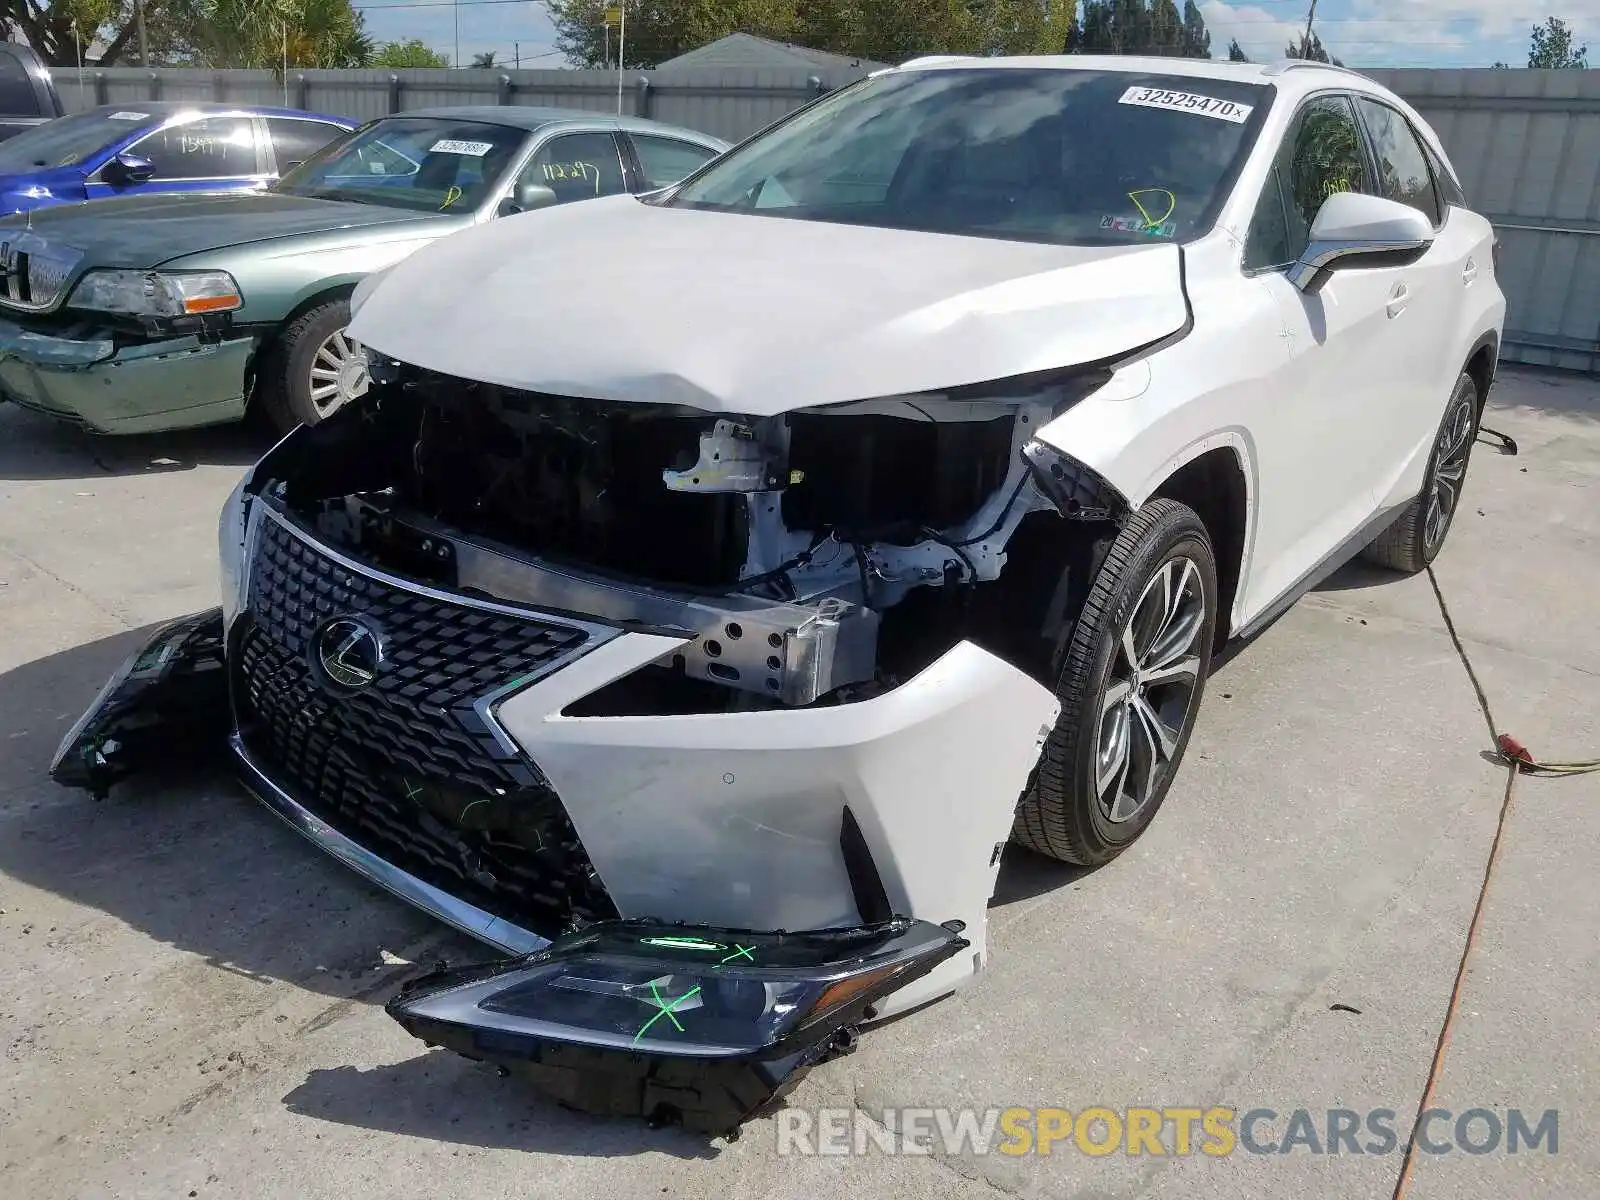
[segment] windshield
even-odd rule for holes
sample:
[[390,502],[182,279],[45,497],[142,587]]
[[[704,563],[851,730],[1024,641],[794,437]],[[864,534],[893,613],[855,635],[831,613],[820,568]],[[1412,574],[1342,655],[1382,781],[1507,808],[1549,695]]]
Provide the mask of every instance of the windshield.
[[663,201],[669,205],[1037,242],[1094,244],[1183,239],[1210,227],[1231,173],[1246,155],[1272,93],[1263,86],[1219,80],[1072,69],[978,67],[919,71],[881,76],[840,92],[723,157]]
[[456,212],[472,211],[494,190],[530,136],[525,130],[458,119],[397,117],[384,119],[335,142],[283,176],[273,189],[278,192],[420,210]]
[[99,109],[58,118],[22,132],[0,144],[0,172],[23,172],[52,167],[77,166],[102,149],[160,121],[158,115],[137,110],[137,105],[127,109]]

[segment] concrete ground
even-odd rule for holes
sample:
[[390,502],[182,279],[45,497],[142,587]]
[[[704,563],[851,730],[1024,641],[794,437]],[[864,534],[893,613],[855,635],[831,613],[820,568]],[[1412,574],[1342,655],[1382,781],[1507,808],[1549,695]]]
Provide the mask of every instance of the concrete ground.
[[[15,1197],[806,1196],[1390,1196],[1401,1155],[1087,1156],[1065,1140],[1050,1154],[778,1158],[776,1117],[756,1121],[734,1145],[565,1113],[478,1065],[422,1049],[380,1007],[413,962],[480,953],[318,855],[223,779],[202,776],[121,790],[102,804],[50,784],[45,767],[61,734],[150,623],[215,603],[215,511],[259,445],[241,431],[127,441],[91,439],[10,408],[0,410],[0,992],[0,1178]],[[1080,876],[1019,853],[1007,859],[992,914],[993,967],[964,994],[869,1034],[858,1054],[813,1072],[790,1106],[983,1106],[1272,1108],[1256,1139],[1274,1142],[1294,1109],[1394,1109],[1402,1143],[1424,1086],[1500,807],[1506,771],[1486,760],[1487,728],[1426,576],[1397,582],[1351,566],[1217,671],[1179,783],[1146,839],[1111,867]],[[1591,1196],[1600,1173],[1600,1029],[1594,997],[1600,982],[1600,776],[1520,780],[1435,1101],[1442,1109],[1559,1110],[1558,1152],[1420,1155],[1407,1195],[1418,1198]],[[1482,443],[1437,579],[1499,724],[1551,759],[1600,755],[1600,381],[1508,373],[1494,392],[1487,420],[1522,443],[1517,458]]]

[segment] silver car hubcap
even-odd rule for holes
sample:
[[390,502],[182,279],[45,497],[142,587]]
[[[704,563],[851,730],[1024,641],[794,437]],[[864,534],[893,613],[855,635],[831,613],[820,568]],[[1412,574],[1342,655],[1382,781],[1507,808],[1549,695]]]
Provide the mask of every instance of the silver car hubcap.
[[1469,397],[1459,397],[1440,434],[1436,449],[1436,465],[1430,487],[1424,522],[1424,537],[1428,548],[1436,547],[1443,538],[1457,509],[1467,468],[1473,433],[1473,400]]
[[1164,563],[1147,584],[1120,637],[1100,709],[1095,782],[1098,801],[1104,816],[1114,824],[1128,821],[1143,811],[1154,797],[1161,778],[1173,765],[1199,680],[1199,640],[1206,621],[1206,598],[1198,567],[1191,559],[1179,556]]
[[347,337],[345,330],[340,329],[329,336],[318,349],[313,359],[309,375],[310,397],[319,414],[326,415],[343,404],[362,395],[368,390],[369,380],[366,354],[360,345]]

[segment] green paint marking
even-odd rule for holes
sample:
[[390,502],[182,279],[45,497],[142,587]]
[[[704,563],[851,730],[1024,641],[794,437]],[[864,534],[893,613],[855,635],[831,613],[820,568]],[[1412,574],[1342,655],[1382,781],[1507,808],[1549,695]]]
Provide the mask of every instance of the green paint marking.
[[414,800],[422,794],[422,789],[413,785],[409,779],[403,780],[406,787],[406,798],[409,800]]
[[735,943],[735,952],[728,955],[719,962],[717,966],[724,965],[729,962],[742,958],[754,962],[753,948]]
[[658,1010],[643,1024],[632,1041],[637,1044],[654,1023],[665,1015],[680,1033],[685,1029],[674,1014],[674,1010],[702,991],[698,985],[683,995],[669,1002],[661,996],[656,982],[652,981],[650,987],[652,1001]]
[[661,936],[641,939],[641,944],[666,948],[696,950],[710,952],[721,952],[727,948],[723,945],[692,937]]

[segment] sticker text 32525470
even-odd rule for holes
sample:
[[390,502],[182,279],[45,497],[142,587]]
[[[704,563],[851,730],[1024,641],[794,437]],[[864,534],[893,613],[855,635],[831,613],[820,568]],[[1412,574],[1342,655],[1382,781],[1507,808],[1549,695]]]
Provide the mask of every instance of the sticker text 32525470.
[[1131,86],[1122,95],[1118,103],[1185,112],[1241,124],[1253,113],[1253,106],[1193,93],[1137,86]]

